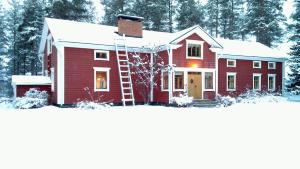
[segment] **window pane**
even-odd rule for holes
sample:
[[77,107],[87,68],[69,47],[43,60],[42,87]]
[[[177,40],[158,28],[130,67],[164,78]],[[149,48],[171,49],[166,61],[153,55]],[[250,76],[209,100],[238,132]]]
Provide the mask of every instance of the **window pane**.
[[175,72],[175,89],[184,89],[184,80],[183,82],[184,78],[183,72]]
[[102,72],[98,71],[97,73],[96,71],[96,89],[107,89],[107,74],[106,72]]
[[235,84],[234,79],[235,81],[234,76],[235,75],[228,75],[228,89],[235,89],[235,85],[234,87]]
[[107,59],[107,53],[103,52],[96,52],[96,58],[99,59]]
[[193,57],[201,57],[200,53],[201,51],[201,45],[195,44],[188,44],[188,56]]
[[235,61],[231,60],[228,60],[228,66],[235,66]]
[[268,89],[270,90],[274,90],[275,88],[275,81],[273,76],[270,76],[268,80],[269,80],[269,85]]
[[213,89],[213,73],[212,72],[209,72],[205,73],[205,89]]
[[254,76],[254,89],[259,89],[260,84],[259,80],[260,81],[259,79],[261,78],[258,76]]
[[164,71],[166,72],[163,72],[163,89],[166,90],[168,89],[168,72]]

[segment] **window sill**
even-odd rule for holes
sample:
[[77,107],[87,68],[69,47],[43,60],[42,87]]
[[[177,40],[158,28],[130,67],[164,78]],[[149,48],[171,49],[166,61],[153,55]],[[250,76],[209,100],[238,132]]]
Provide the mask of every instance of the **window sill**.
[[232,92],[236,91],[236,89],[227,89],[228,92]]
[[100,59],[94,58],[94,60],[100,61],[98,60],[103,61],[109,61],[108,57],[107,59]]
[[109,92],[109,89],[94,89],[94,92]]
[[192,59],[203,60],[203,57],[194,57],[186,56],[186,59]]
[[202,91],[215,91],[215,89],[205,89]]

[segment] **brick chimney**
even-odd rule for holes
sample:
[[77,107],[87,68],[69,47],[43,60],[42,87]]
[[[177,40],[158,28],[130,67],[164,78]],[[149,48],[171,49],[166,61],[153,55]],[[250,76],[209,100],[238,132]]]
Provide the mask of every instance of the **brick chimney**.
[[117,17],[118,30],[118,34],[121,35],[125,34],[125,36],[136,37],[140,37],[140,39],[143,35],[142,31],[143,23],[142,25],[143,18],[141,17],[131,16],[119,14]]

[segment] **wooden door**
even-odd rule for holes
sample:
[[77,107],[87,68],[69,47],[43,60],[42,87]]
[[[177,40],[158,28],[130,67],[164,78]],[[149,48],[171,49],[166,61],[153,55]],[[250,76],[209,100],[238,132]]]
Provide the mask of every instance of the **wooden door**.
[[194,98],[195,99],[202,99],[202,82],[201,73],[195,72],[191,72],[189,73],[188,74],[188,95]]

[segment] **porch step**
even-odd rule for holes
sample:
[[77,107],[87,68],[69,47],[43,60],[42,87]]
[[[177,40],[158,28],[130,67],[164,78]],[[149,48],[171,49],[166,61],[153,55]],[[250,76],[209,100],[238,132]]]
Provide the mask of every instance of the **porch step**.
[[193,103],[193,107],[211,107],[209,108],[216,107],[218,103],[218,102],[214,100],[194,100]]

